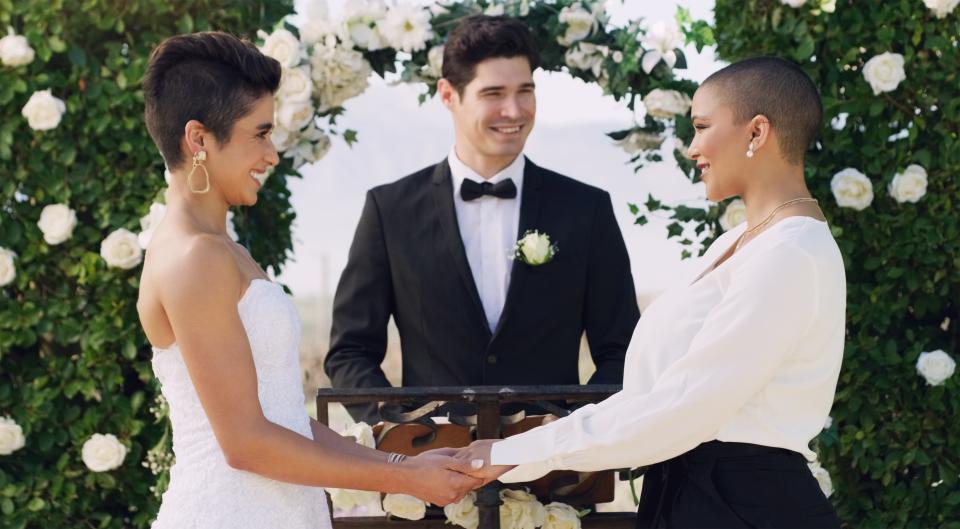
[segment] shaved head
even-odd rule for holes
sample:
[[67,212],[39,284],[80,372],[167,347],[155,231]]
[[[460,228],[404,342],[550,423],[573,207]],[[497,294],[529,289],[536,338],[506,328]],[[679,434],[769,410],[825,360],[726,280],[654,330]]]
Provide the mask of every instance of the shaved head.
[[717,71],[706,79],[701,86],[710,86],[725,104],[730,107],[737,122],[742,123],[760,115],[766,116],[776,134],[780,149],[787,162],[795,165],[803,162],[804,154],[820,128],[823,111],[818,91],[809,76],[797,64],[775,57],[758,57],[737,62]]

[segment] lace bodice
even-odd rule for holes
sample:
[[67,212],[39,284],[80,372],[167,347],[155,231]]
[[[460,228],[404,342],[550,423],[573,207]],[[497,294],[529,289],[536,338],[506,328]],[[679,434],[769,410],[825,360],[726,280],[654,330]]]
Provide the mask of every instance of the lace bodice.
[[[324,489],[284,483],[228,466],[200,402],[177,344],[165,349],[154,348],[152,365],[169,405],[175,461],[154,529],[221,528],[249,529],[271,527],[298,529],[330,528]],[[257,375],[259,400],[265,417],[272,422],[312,439],[309,418],[304,409],[299,362],[300,321],[293,303],[278,284],[257,278],[251,283],[238,304],[238,310],[251,347]]]

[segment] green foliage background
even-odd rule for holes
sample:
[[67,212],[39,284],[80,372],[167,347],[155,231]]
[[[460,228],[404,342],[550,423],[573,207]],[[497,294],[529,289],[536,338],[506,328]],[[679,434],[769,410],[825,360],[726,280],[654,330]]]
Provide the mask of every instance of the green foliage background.
[[[139,326],[135,308],[139,271],[108,268],[99,255],[100,241],[118,227],[139,231],[139,221],[164,186],[163,163],[144,126],[141,80],[151,48],[172,34],[213,28],[255,39],[257,29],[270,27],[292,10],[292,0],[194,0],[190,2],[105,0],[45,1],[0,0],[0,27],[11,26],[28,39],[38,56],[29,66],[0,67],[0,245],[18,253],[16,280],[0,290],[0,415],[12,416],[23,428],[27,446],[0,460],[0,527],[146,527],[155,515],[160,500],[149,490],[157,479],[142,463],[148,450],[163,440],[167,422],[149,413],[156,391],[149,361],[151,353]],[[237,213],[237,231],[259,262],[278,272],[291,246],[289,225],[294,217],[285,180],[293,171],[281,164],[268,181],[255,208]],[[113,433],[130,449],[121,469],[93,474],[81,463],[80,446],[94,433]],[[32,130],[19,112],[34,91],[45,89],[66,102],[67,110],[58,128],[42,132]],[[57,246],[46,245],[36,224],[43,205],[64,202],[77,211],[78,224],[71,239]]]

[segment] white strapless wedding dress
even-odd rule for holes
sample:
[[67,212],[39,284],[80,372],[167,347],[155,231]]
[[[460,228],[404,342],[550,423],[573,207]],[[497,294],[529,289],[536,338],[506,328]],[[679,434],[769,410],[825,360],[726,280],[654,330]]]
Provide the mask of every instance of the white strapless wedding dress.
[[[232,468],[227,464],[196,393],[178,347],[174,345],[166,349],[154,348],[152,365],[169,405],[175,463],[171,470],[169,488],[163,495],[161,508],[152,529],[257,529],[272,528],[295,529],[329,529],[331,525],[324,489],[286,483]],[[258,381],[258,395],[265,418],[312,440],[309,418],[304,409],[299,360],[300,321],[292,301],[278,284],[258,279],[252,282],[238,304],[238,310],[252,350]]]

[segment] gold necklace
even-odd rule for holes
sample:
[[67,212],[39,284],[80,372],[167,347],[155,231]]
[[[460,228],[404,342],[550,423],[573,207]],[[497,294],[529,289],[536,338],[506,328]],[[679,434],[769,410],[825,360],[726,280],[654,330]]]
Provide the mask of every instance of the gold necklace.
[[767,225],[768,223],[772,221],[777,212],[791,205],[799,203],[818,203],[817,199],[811,198],[795,198],[787,201],[774,208],[770,214],[761,222],[752,228],[747,229],[738,239],[735,249],[735,251],[739,251],[746,237]]

